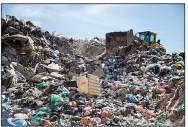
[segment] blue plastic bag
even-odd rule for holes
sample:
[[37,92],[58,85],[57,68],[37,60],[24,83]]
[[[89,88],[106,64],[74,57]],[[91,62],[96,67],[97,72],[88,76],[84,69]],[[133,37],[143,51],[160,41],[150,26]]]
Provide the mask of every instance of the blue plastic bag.
[[14,122],[12,122],[9,118],[8,120],[8,115],[6,111],[3,111],[2,114],[2,126],[28,126],[28,125],[27,121],[23,120],[18,120]]
[[57,63],[59,61],[59,57],[54,55],[52,57]]
[[19,120],[12,123],[15,124],[17,126],[28,126],[28,123],[24,120]]
[[136,97],[134,96],[130,96],[127,98],[129,103],[136,103],[137,101]]

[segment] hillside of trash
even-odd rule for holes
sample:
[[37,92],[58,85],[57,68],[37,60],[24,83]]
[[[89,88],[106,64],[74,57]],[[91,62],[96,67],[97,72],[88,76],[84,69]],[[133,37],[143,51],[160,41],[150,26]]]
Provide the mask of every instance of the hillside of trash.
[[78,40],[60,35],[56,35],[55,32],[50,33],[35,25],[30,21],[25,21],[14,16],[7,15],[5,19],[1,19],[2,34],[1,39],[1,77],[2,102],[1,106],[2,118],[1,126],[185,126],[185,69],[185,60],[184,53],[175,53],[162,55],[161,53],[153,49],[146,51],[141,51],[137,50],[132,53],[124,55],[117,52],[107,53],[105,47],[105,39],[95,37],[91,40],[87,39],[80,39]]

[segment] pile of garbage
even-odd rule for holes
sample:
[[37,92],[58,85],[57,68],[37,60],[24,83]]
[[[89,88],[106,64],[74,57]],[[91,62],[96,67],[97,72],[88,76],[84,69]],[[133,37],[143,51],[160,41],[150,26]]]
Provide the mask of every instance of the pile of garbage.
[[156,52],[156,50],[142,51],[137,50],[129,55],[122,55],[117,52],[111,53],[105,53],[105,40],[96,37],[91,40],[77,40],[70,38],[59,36],[54,33],[50,34],[48,31],[44,31],[39,27],[34,26],[30,21],[19,20],[12,16],[7,16],[6,19],[2,19],[2,72],[2,125],[5,126],[86,126],[170,126],[184,126],[184,118],[185,114],[184,110],[185,96],[185,69],[183,53],[177,53],[161,55],[160,52]]

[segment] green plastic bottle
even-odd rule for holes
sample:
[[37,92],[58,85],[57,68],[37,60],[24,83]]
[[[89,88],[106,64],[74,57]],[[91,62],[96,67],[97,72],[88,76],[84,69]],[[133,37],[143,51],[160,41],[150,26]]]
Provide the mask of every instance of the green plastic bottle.
[[59,95],[64,96],[65,96],[69,93],[67,92],[69,91],[65,90]]
[[179,105],[177,108],[177,113],[181,113],[184,109],[183,110],[183,105]]
[[34,117],[31,122],[36,124],[40,124],[42,120],[42,118],[38,117]]
[[64,97],[63,100],[64,101],[69,101],[69,98],[68,97]]
[[69,101],[69,98],[65,96],[68,94],[68,91],[64,90],[66,91],[64,91],[58,95],[62,98],[60,99],[64,101]]
[[41,89],[42,89],[46,88],[46,84],[43,80],[43,82],[36,85]]
[[52,94],[51,97],[51,102],[50,107],[53,108],[54,108],[54,107],[57,101],[58,103],[59,100],[63,100],[63,99],[60,95]]
[[177,59],[178,63],[180,61],[183,61],[183,57],[179,56]]
[[5,100],[4,98],[3,103],[7,103],[9,101],[9,97],[5,97]]
[[2,104],[2,110],[7,110],[7,105],[6,104]]
[[131,82],[132,87],[133,86],[136,86],[136,83],[135,82]]
[[32,118],[31,122],[36,124],[40,124],[41,123],[43,119],[40,117],[38,116],[41,115],[48,115],[50,114],[42,111],[38,111],[34,117]]
[[64,85],[61,85],[60,88],[61,89],[63,90],[65,88]]
[[42,107],[38,109],[37,112],[41,111],[42,112],[47,112],[48,109],[46,107]]

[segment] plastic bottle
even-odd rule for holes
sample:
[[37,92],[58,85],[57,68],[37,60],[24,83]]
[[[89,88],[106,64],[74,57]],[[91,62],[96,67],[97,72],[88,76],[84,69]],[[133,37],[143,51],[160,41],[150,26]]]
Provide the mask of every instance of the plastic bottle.
[[68,91],[64,90],[66,91],[64,91],[59,95],[62,96],[66,96],[68,93]]
[[2,104],[1,108],[2,106],[2,110],[7,110],[8,108],[6,104]]
[[179,56],[178,55],[177,61],[180,62],[178,61],[183,61],[183,57]]
[[38,116],[48,115],[49,113],[44,112],[40,111],[39,112],[38,111],[32,119],[32,121],[35,121],[40,122],[38,121],[43,120]]
[[59,100],[63,100],[63,99],[60,95],[52,94],[51,97],[51,102],[50,107],[53,108],[54,108],[54,107],[57,101],[58,103]]
[[184,109],[183,105],[179,105],[177,108],[177,113],[181,113]]
[[5,97],[5,100],[4,98],[3,103],[5,103],[9,102],[9,97]]
[[44,81],[41,83],[37,84],[37,85],[40,89],[44,89],[46,87],[46,83]]
[[63,86],[65,85],[61,85],[61,87],[60,85],[58,89],[62,90],[63,91],[62,95],[65,94],[65,95],[69,93],[69,90],[68,89]]
[[42,112],[47,112],[48,109],[46,107],[42,107],[38,109],[37,112],[41,111]]
[[135,82],[131,82],[132,87],[133,86],[136,86],[136,83]]
[[34,118],[30,121],[35,124],[40,124],[42,122],[42,118],[38,117],[32,117]]
[[64,101],[69,101],[69,98],[68,97],[64,97],[63,100]]

